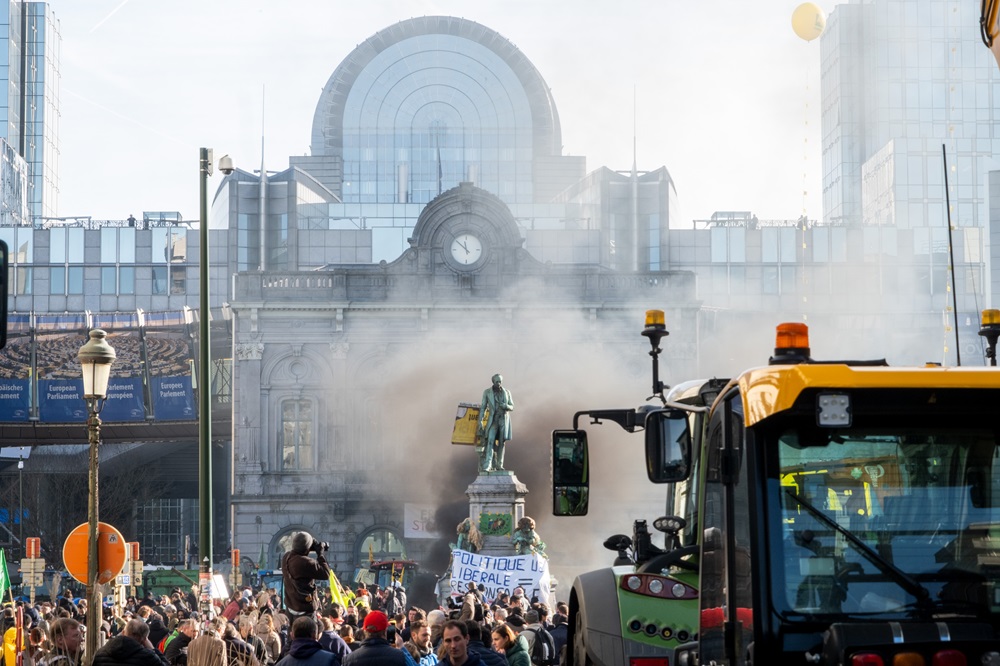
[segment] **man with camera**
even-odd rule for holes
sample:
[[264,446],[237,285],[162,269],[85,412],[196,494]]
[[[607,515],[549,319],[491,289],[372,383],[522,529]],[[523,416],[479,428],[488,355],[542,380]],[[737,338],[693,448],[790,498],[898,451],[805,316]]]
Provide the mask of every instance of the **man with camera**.
[[[329,579],[331,570],[323,554],[329,549],[328,543],[315,540],[309,533],[301,531],[293,534],[290,551],[285,554],[282,560],[282,570],[285,606],[292,619],[302,615],[312,615],[319,609],[319,603],[315,581]],[[310,551],[316,553],[315,560],[309,556]]]

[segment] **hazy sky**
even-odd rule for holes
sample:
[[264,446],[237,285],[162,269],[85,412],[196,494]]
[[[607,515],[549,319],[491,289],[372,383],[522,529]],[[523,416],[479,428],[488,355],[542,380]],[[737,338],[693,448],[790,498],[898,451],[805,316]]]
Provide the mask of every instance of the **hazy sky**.
[[[180,211],[187,221],[198,218],[198,147],[213,147],[217,158],[227,152],[244,170],[260,169],[262,127],[265,140],[264,162],[269,171],[287,168],[289,155],[308,154],[312,120],[319,94],[336,67],[358,43],[395,22],[421,15],[452,15],[478,21],[509,39],[534,63],[552,91],[560,115],[564,154],[587,156],[587,168],[630,169],[633,149],[633,91],[637,102],[638,169],[648,171],[665,165],[676,183],[682,220],[705,219],[718,210],[750,210],[763,219],[820,217],[819,41],[804,42],[790,28],[795,0],[726,0],[714,3],[692,3],[681,0],[367,0],[363,2],[335,0],[50,0],[61,29],[60,214],[119,219],[146,211]],[[210,198],[220,182],[218,174],[209,182]],[[819,3],[829,13],[834,4]]]

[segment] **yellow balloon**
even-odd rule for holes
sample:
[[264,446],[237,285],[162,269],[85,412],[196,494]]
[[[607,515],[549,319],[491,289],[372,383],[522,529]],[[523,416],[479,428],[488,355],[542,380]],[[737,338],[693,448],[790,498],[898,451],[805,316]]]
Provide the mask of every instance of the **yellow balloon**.
[[823,33],[826,23],[826,18],[824,12],[815,3],[807,2],[799,5],[793,12],[792,17],[792,26],[796,35],[807,41],[811,41],[817,38]]

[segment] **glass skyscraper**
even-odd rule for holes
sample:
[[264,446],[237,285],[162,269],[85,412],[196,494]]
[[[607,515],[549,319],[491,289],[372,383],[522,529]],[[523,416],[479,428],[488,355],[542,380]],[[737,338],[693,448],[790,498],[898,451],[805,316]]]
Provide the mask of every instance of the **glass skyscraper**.
[[849,226],[894,226],[900,228],[947,228],[942,145],[947,151],[952,223],[958,227],[985,226],[986,220],[984,185],[986,173],[997,166],[992,161],[1000,151],[996,110],[1000,101],[1000,80],[994,58],[981,42],[978,29],[979,4],[953,0],[869,0],[838,5],[831,14],[821,44],[824,223]]
[[32,220],[57,215],[58,185],[58,132],[60,35],[58,22],[45,2],[0,1],[0,28],[5,44],[0,43],[0,52],[6,56],[0,63],[0,139],[6,142],[11,151],[27,162],[27,190],[25,194],[29,219],[20,219],[20,215],[7,214],[8,210],[18,211],[22,206],[9,200],[14,188],[8,186],[9,179],[8,158],[4,162],[4,223],[26,224]]

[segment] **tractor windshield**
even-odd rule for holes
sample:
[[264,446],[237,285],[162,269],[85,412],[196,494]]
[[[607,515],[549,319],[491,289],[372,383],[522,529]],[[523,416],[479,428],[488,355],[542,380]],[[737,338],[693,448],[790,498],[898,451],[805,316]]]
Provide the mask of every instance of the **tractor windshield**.
[[821,614],[889,614],[914,617],[979,616],[1000,612],[1000,455],[993,429],[822,429],[786,429],[777,436],[778,479],[770,481],[770,502],[780,510],[781,531],[772,535],[771,561],[775,607],[788,618]]

